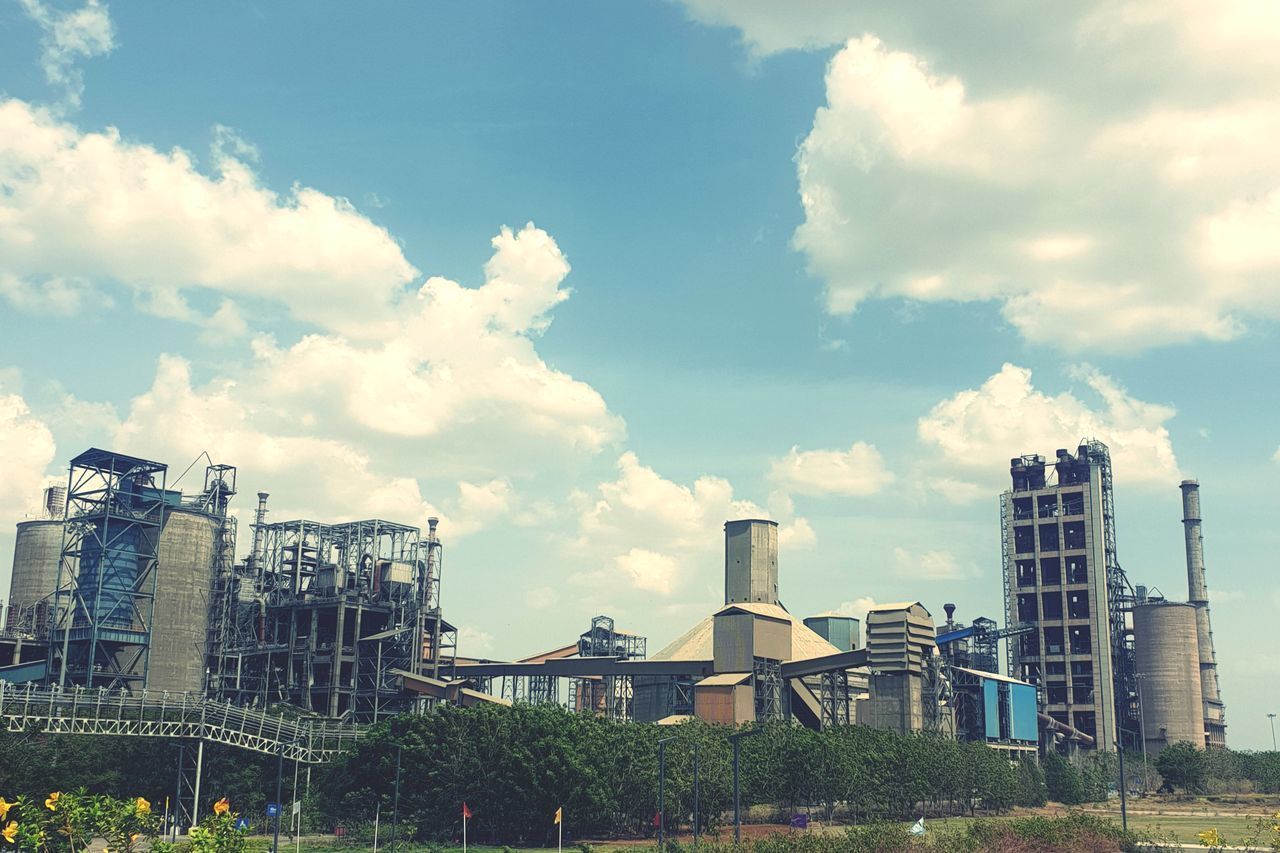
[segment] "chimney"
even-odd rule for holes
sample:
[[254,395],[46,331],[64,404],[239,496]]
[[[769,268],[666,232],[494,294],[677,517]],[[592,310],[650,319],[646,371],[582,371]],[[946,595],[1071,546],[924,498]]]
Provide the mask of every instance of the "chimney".
[[255,514],[253,541],[253,547],[251,559],[255,568],[260,570],[265,562],[265,520],[267,513],[267,501],[269,493],[261,491],[257,493],[258,505]]
[[1199,658],[1203,699],[1206,705],[1206,717],[1211,729],[1221,713],[1221,700],[1212,631],[1203,550],[1202,523],[1198,481],[1185,479],[1180,486],[1183,504],[1183,518],[1188,579],[1188,603],[1195,607]]

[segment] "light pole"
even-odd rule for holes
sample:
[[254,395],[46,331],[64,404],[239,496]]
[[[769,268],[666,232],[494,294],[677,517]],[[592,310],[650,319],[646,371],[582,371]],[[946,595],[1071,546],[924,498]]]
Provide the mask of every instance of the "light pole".
[[667,743],[676,740],[675,736],[658,740],[659,758],[659,776],[658,797],[659,801],[658,822],[658,845],[660,851],[663,847],[665,816],[664,786],[665,776],[665,748]]
[[1273,751],[1277,751],[1275,728],[1276,713],[1268,713],[1267,715],[1270,721],[1271,731],[1273,742]]
[[734,836],[735,844],[740,843],[740,777],[739,772],[740,742],[742,738],[760,734],[762,730],[758,727],[748,730],[740,731],[728,736],[733,746],[733,785],[734,807]]
[[699,838],[699,823],[700,819],[699,804],[699,742],[695,741],[693,752],[693,843],[696,848]]
[[[277,778],[275,801],[276,811],[273,821],[274,822],[272,853],[279,853],[280,813],[283,807],[282,801],[282,786],[284,753],[287,747],[297,745],[303,741],[299,736],[291,740],[281,742],[278,753]],[[296,800],[296,789],[294,796]]]
[[396,762],[393,802],[393,817],[391,841],[393,849],[397,838],[398,816],[398,809],[400,790],[401,768],[402,745],[397,745]]

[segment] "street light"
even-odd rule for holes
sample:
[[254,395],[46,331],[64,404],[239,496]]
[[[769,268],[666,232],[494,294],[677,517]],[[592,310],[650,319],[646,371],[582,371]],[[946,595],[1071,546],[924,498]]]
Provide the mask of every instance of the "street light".
[[[274,825],[274,833],[272,853],[279,853],[280,813],[283,807],[282,800],[283,761],[286,747],[300,744],[302,740],[299,736],[287,742],[282,741],[278,753],[277,780],[275,801],[276,811],[273,819]],[[296,790],[293,796],[296,800]]]
[[395,780],[394,787],[393,808],[392,838],[391,842],[393,849],[397,838],[398,816],[398,810],[400,790],[402,745],[397,744]]
[[693,752],[693,843],[696,848],[699,838],[699,824],[700,820],[699,801],[699,742],[695,740]]
[[659,751],[659,787],[658,791],[659,801],[658,824],[658,846],[661,851],[663,845],[665,816],[664,788],[665,774],[665,750],[666,744],[677,739],[673,736],[661,739],[657,742]]
[[740,739],[760,734],[763,730],[757,727],[749,730],[740,731],[728,736],[733,746],[733,783],[734,805],[734,834],[735,844],[740,843],[740,783],[739,771]]
[[1276,713],[1268,713],[1267,715],[1270,721],[1271,731],[1273,742],[1273,751],[1277,751],[1275,725]]

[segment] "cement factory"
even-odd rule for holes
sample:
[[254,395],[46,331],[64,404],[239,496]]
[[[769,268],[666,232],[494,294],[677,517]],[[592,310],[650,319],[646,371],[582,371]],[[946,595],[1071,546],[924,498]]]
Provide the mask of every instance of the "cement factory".
[[652,655],[646,638],[601,615],[559,647],[509,662],[463,657],[441,606],[443,550],[436,518],[425,528],[379,519],[335,523],[269,519],[268,493],[258,492],[250,545],[238,560],[236,519],[227,509],[237,493],[235,466],[208,463],[199,489],[182,491],[167,485],[168,465],[93,448],[71,459],[67,485],[45,489],[41,517],[19,522],[6,617],[0,635],[0,683],[198,697],[248,709],[287,708],[300,715],[357,725],[446,703],[553,703],[622,721],[674,724],[694,718],[726,724],[784,720],[812,728],[855,724],[908,732],[933,732],[983,743],[1014,756],[1123,748],[1154,753],[1175,742],[1225,747],[1225,721],[1208,606],[1198,483],[1181,483],[1188,580],[1187,602],[1168,600],[1155,589],[1131,583],[1118,562],[1111,457],[1103,443],[1090,440],[1054,456],[1026,455],[1010,460],[1011,488],[1000,496],[1004,625],[984,616],[960,623],[948,602],[941,625],[919,599],[874,606],[861,621],[832,611],[799,618],[782,606],[777,522],[737,518],[724,524],[724,602]]

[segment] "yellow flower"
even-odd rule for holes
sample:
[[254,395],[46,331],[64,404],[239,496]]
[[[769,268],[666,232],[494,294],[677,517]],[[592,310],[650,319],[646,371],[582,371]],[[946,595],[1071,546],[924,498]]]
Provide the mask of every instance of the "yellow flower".
[[138,797],[135,804],[136,808],[136,813],[139,815],[145,815],[151,813],[151,805],[144,797]]
[[1198,837],[1202,846],[1212,847],[1223,846],[1224,840],[1215,828],[1198,833]]
[[214,810],[215,814],[222,815],[228,813],[230,806],[228,801],[224,796],[214,804]]
[[0,820],[6,819],[9,811],[16,803],[14,802],[8,802],[2,797],[0,797]]
[[58,801],[61,795],[61,792],[52,792],[45,801],[46,808],[52,811],[56,811],[57,809]]
[[3,831],[0,831],[0,835],[2,835],[6,842],[11,844],[14,843],[18,830],[18,825],[16,821],[10,821]]

